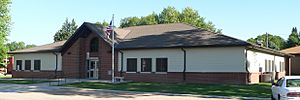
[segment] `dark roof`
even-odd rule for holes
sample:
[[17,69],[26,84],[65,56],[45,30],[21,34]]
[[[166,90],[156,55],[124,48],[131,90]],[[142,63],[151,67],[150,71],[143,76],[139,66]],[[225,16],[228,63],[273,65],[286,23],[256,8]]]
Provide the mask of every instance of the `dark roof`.
[[[121,50],[126,49],[136,49],[159,48],[174,48],[205,47],[221,47],[240,46],[244,46],[248,48],[248,49],[257,50],[264,52],[278,55],[285,56],[286,54],[284,53],[255,45],[242,40],[237,39],[223,34],[219,34],[194,27],[193,26],[181,23],[175,23],[171,24],[163,24],[151,25],[137,26],[119,29],[115,29],[117,39],[118,43],[116,48]],[[61,51],[63,55],[72,45],[80,37],[87,37],[91,33],[96,33],[99,38],[101,38],[109,44],[111,45],[111,39],[107,38],[104,33],[105,29],[102,25],[84,22],[68,40],[56,43],[40,46],[32,48],[26,49],[10,52],[11,54],[16,53],[44,52]]]
[[128,49],[149,48],[163,48],[184,47],[201,47],[222,46],[244,46],[251,45],[247,42],[221,34],[214,33],[209,31],[199,29],[189,25],[180,23],[176,23],[174,24],[168,24],[150,25],[125,28],[123,29],[127,30],[131,30],[130,31],[120,42],[117,46],[118,49]]
[[63,45],[66,41],[60,41],[58,42],[57,42],[49,44],[38,46],[30,48],[24,49],[13,51],[8,52],[9,54],[13,54],[26,53],[33,53],[48,52],[60,52],[61,49]]

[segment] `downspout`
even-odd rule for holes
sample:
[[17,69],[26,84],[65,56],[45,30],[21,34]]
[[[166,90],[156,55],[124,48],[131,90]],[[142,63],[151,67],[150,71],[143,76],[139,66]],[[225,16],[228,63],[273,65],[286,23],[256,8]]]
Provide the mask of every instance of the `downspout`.
[[186,81],[186,50],[183,48],[180,49],[183,51],[184,55],[184,63],[183,76],[183,81]]
[[123,57],[124,53],[120,50],[119,52],[121,53],[121,64],[120,77],[123,77],[123,59],[124,55]]
[[249,73],[250,75],[248,68],[249,67],[248,64],[248,56],[247,58],[248,51],[246,47],[245,52],[245,56],[246,60],[245,61],[246,75],[246,83],[247,85],[250,81],[250,79],[249,76],[250,76]]
[[52,53],[55,55],[55,78],[57,78],[57,74],[58,66],[58,54],[55,52]]

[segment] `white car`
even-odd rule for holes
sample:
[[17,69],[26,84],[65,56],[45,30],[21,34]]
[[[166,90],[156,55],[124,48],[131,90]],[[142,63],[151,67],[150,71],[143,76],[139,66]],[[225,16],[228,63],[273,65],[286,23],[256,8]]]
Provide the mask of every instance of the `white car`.
[[272,83],[272,89],[271,87],[272,93],[272,100],[300,100],[300,76],[286,76],[281,78],[276,82],[278,83]]

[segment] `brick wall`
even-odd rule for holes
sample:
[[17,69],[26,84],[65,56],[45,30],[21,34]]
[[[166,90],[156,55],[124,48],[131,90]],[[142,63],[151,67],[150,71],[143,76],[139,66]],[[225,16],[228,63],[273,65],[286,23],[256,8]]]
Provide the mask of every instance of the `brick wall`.
[[183,73],[180,73],[170,72],[166,74],[144,73],[123,73],[125,80],[129,80],[139,82],[169,82],[174,83],[178,82],[195,83],[199,83],[218,84],[247,84],[246,80],[247,74],[247,73],[238,73],[233,72],[229,73],[217,72],[209,72],[205,73],[199,72],[195,72],[191,73],[191,72],[186,73],[186,79],[187,80],[183,81]]
[[[13,78],[54,78],[55,76],[55,71],[12,71]],[[59,75],[63,72],[59,71],[58,70],[57,75]]]
[[79,50],[80,46],[80,42],[81,38],[79,38],[66,52],[63,56],[62,54],[62,69],[65,76],[66,74],[66,77],[71,78],[79,78],[79,74],[80,70],[79,72],[80,65],[79,60],[80,62],[80,57],[79,53],[80,49]]
[[253,72],[248,74],[249,76],[249,77],[247,81],[250,83],[259,83],[260,81],[260,77],[261,73],[259,72],[255,73]]
[[[93,38],[98,37],[95,33],[86,33],[89,34],[87,37],[83,38],[79,38],[67,51],[63,56],[63,70],[66,76],[72,78],[86,78],[86,65],[87,61],[86,60],[86,53],[90,51],[90,42]],[[99,61],[98,67],[99,73],[98,72],[99,79],[107,80],[111,79],[111,75],[107,72],[110,71],[111,71],[111,48],[110,44],[109,44],[101,38],[97,38],[99,39],[99,47],[98,52],[90,52],[90,57],[98,57]],[[117,60],[118,56],[116,51],[115,56],[115,60],[116,58],[115,65],[116,67],[117,65]]]

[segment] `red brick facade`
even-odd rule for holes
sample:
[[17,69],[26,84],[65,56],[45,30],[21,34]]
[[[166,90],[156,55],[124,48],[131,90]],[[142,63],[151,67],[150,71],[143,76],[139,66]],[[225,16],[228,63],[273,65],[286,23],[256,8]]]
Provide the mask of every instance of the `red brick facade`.
[[169,82],[174,83],[178,82],[195,83],[202,83],[217,84],[221,83],[228,84],[247,84],[247,80],[246,82],[247,77],[247,73],[242,73],[236,72],[238,73],[232,72],[205,72],[190,72],[186,73],[186,80],[183,79],[183,73],[179,72],[169,72],[164,74],[148,73],[123,73],[125,80],[130,80],[138,82]]
[[[101,38],[100,38],[94,33],[89,33],[89,35],[87,37],[83,38],[82,37],[77,40],[66,52],[63,56],[62,54],[62,62],[64,75],[66,75],[66,77],[73,78],[84,78],[88,77],[86,75],[87,69],[86,71],[87,64],[87,60],[86,56],[88,51],[90,54],[90,57],[95,57],[99,59],[98,70],[99,70],[98,74],[100,80],[101,79],[106,80],[111,79],[111,75],[107,72],[111,71],[111,48],[110,44],[109,44]],[[90,41],[95,37],[99,39],[99,47],[98,52],[90,52]],[[115,59],[117,60],[118,57],[116,52]],[[114,62],[116,62],[115,64],[117,65],[117,61]]]
[[[13,78],[54,78],[55,76],[55,71],[12,71]],[[61,73],[63,72],[59,71],[58,70],[57,75],[61,75]]]

